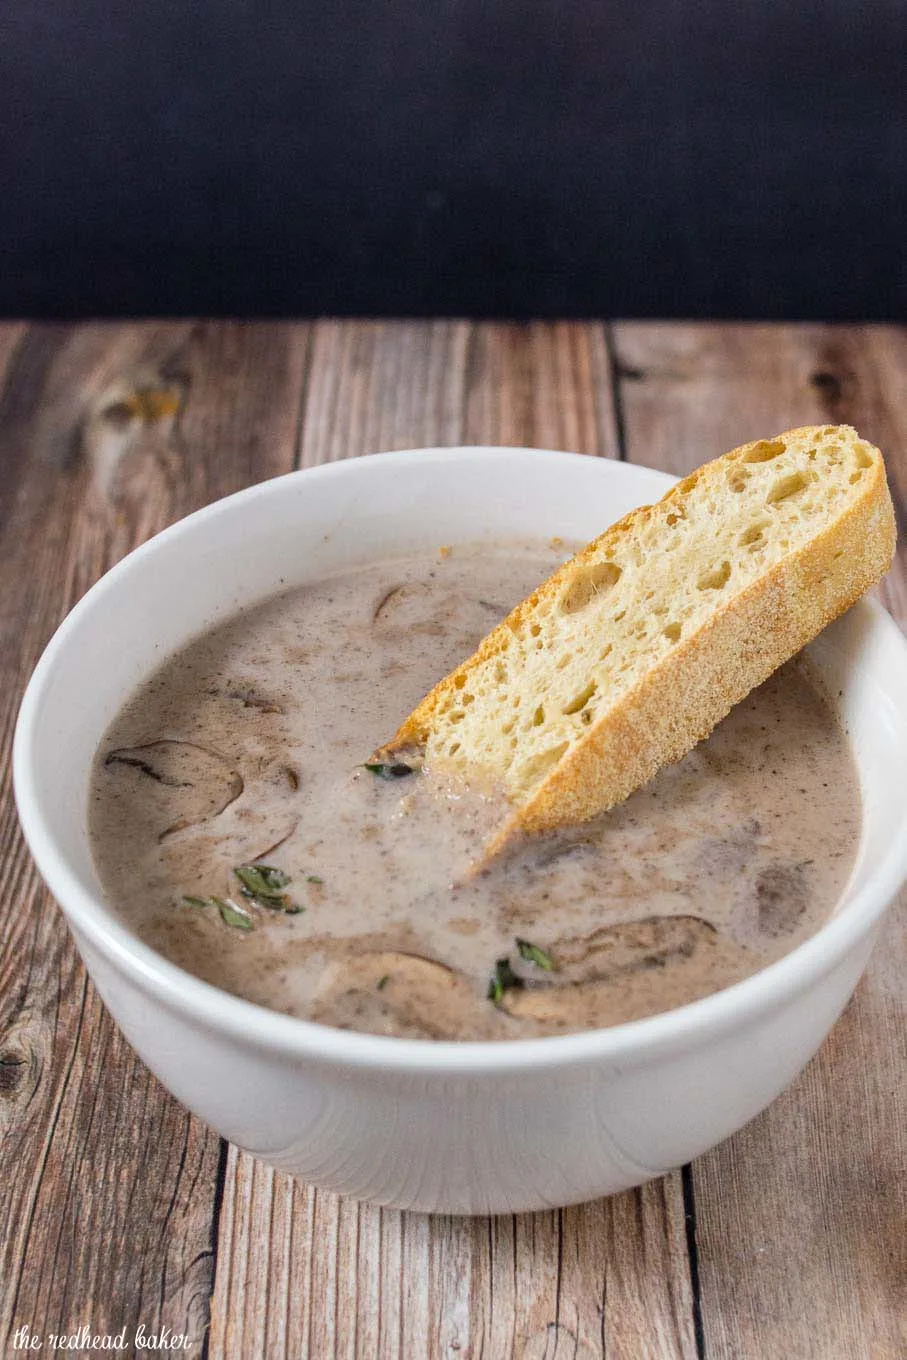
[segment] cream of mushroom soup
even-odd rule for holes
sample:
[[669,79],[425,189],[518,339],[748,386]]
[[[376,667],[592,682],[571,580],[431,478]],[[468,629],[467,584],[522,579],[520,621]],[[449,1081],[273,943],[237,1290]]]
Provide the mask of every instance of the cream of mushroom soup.
[[861,824],[857,772],[844,734],[802,659],[791,662],[736,708],[705,742],[618,807],[569,833],[530,842],[478,875],[469,871],[502,809],[489,791],[463,791],[405,766],[370,766],[369,754],[427,690],[566,556],[562,545],[507,544],[387,560],[290,591],[213,628],[166,661],[132,697],[104,736],[92,774],[90,826],[96,865],[110,900],[138,935],[173,962],[226,991],[280,1011],[344,1028],[426,1039],[488,1040],[536,1036],[604,1026],[674,1008],[743,979],[805,940],[832,912],[850,874]]

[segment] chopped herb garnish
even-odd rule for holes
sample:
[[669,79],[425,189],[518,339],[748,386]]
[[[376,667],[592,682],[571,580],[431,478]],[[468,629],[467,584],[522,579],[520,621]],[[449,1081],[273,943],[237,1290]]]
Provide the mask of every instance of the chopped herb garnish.
[[[291,880],[284,871],[268,865],[251,864],[234,867],[234,873],[240,882],[242,896],[258,905],[290,915],[299,914],[306,909],[292,901],[282,890]],[[231,899],[214,896],[207,897],[184,895],[180,900],[186,905],[196,908],[215,907],[225,924],[241,929],[250,930],[254,928],[254,919],[244,908]]]
[[376,986],[377,991],[383,990],[389,980],[389,974],[385,974],[377,981]]
[[306,876],[306,881],[313,884],[320,885],[324,882],[323,878],[315,874],[310,874]]
[[245,930],[253,930],[253,923],[252,918],[230,899],[224,899],[213,896],[212,901],[218,908],[221,917],[226,925]]
[[258,898],[280,898],[284,895],[283,890],[290,881],[290,877],[283,871],[268,865],[256,864],[248,864],[234,867],[234,873],[250,896]]
[[505,991],[524,987],[524,981],[513,971],[509,958],[503,957],[496,961],[494,973],[490,981],[487,996],[497,1007],[501,1004]]
[[233,872],[240,882],[242,895],[269,909],[282,911],[286,914],[299,914],[305,909],[293,902],[283,890],[291,881],[290,877],[281,869],[258,863],[236,866]]
[[551,956],[536,945],[524,939],[516,938],[516,945],[521,958],[538,966],[546,971],[552,971],[555,966]]
[[363,767],[378,777],[387,780],[402,778],[414,774],[414,769],[406,764],[385,762],[371,763],[366,762]]
[[204,897],[185,895],[180,899],[184,904],[196,908],[205,908],[212,907],[216,908],[225,924],[244,930],[250,930],[254,928],[252,917],[230,899],[224,899],[216,896]]

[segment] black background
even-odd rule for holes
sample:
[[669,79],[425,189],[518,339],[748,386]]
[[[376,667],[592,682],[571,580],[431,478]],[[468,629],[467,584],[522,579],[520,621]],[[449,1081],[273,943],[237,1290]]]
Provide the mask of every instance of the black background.
[[901,0],[585,3],[494,0],[296,1],[6,0],[0,13],[0,131],[2,154],[0,313],[15,314],[410,314],[902,318],[907,298],[906,6]]

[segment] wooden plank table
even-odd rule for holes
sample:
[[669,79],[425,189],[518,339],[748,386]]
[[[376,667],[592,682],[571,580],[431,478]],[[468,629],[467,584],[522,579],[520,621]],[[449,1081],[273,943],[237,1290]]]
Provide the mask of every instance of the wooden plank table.
[[[6,759],[0,807],[0,1223],[0,1353],[21,1354],[22,1326],[41,1339],[88,1324],[93,1334],[126,1332],[125,1354],[139,1353],[134,1335],[186,1334],[184,1353],[226,1360],[345,1357],[563,1360],[671,1358],[898,1360],[907,1354],[907,918],[895,909],[863,984],[823,1049],[792,1088],[759,1119],[696,1163],[631,1193],[557,1212],[471,1221],[387,1212],[317,1192],[227,1146],[165,1094],[114,1029],[84,973],[58,911],[41,886],[18,834]],[[200,504],[287,469],[386,449],[460,443],[533,445],[638,461],[680,473],[735,444],[804,422],[851,421],[887,452],[903,537],[907,502],[907,331],[889,327],[616,324],[320,323],[9,324],[0,328],[0,703],[7,754],[20,692],[50,632],[93,580],[139,541]],[[880,593],[903,627],[907,622],[907,558],[902,554]]]

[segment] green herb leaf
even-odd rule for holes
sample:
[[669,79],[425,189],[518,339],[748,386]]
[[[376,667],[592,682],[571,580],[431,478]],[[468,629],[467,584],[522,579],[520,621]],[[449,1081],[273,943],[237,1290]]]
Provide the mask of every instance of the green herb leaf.
[[258,899],[281,899],[284,895],[283,890],[291,880],[285,872],[278,868],[260,864],[247,864],[235,867],[233,872],[248,895]]
[[188,895],[183,895],[181,898],[182,903],[188,906],[196,908],[203,908],[213,905],[212,899],[208,898]]
[[271,910],[281,911],[289,915],[300,914],[305,909],[293,902],[283,890],[292,880],[282,869],[256,862],[244,865],[236,866],[233,871],[240,882],[242,895]]
[[254,929],[252,918],[246,913],[231,899],[224,899],[214,896],[211,900],[213,904],[217,906],[221,917],[225,924],[243,930],[250,930]]
[[381,762],[377,763],[365,763],[363,767],[378,777],[387,780],[402,778],[416,773],[413,768],[402,763],[390,763]]
[[487,996],[496,1006],[500,1005],[506,990],[524,988],[524,981],[513,971],[509,958],[503,957],[496,961],[494,972],[490,981]]
[[306,881],[313,884],[320,885],[324,882],[323,878],[314,874],[306,875]]
[[242,896],[254,902],[258,906],[272,911],[290,915],[300,914],[305,911],[304,907],[293,901],[287,895],[260,897],[245,889],[241,890]]
[[519,954],[525,960],[534,964],[547,971],[554,971],[555,965],[552,957],[536,945],[524,939],[517,938],[516,943]]
[[389,980],[389,974],[385,974],[377,981],[376,986],[377,991],[383,990]]

